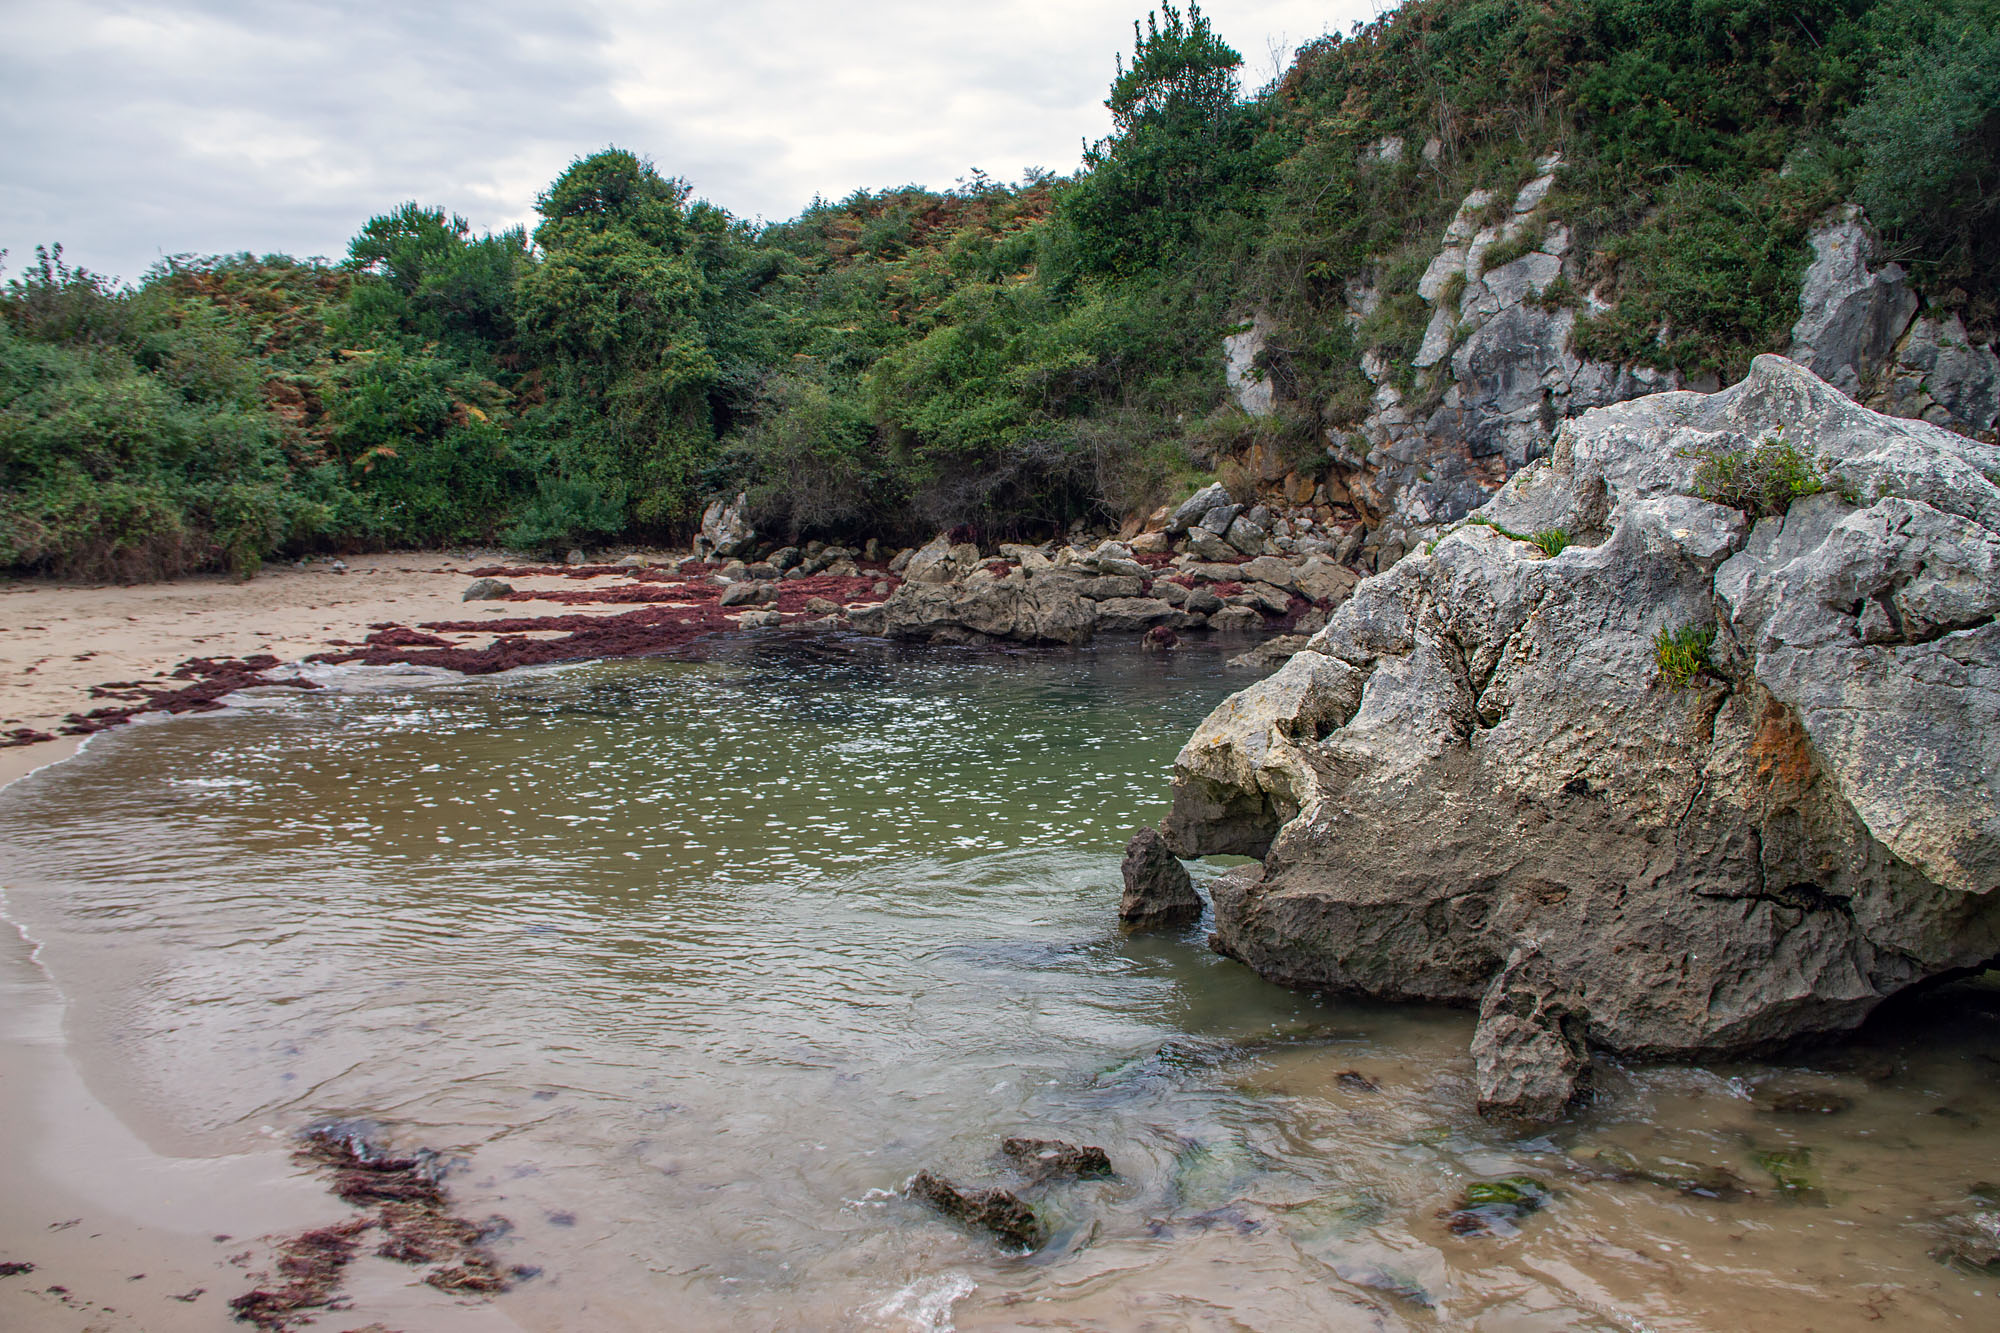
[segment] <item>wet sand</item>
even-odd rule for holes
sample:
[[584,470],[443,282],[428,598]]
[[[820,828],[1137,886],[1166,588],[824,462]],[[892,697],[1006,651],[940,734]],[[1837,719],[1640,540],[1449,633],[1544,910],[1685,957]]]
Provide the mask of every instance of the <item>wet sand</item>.
[[[221,1157],[176,1157],[154,1151],[90,1091],[67,1048],[64,999],[34,960],[34,945],[9,922],[0,921],[0,1198],[0,1264],[34,1265],[0,1278],[0,1326],[10,1330],[212,1330],[236,1327],[225,1304],[271,1263],[273,1241],[306,1228],[344,1221],[354,1213],[292,1161],[284,1140]],[[90,689],[112,681],[162,681],[187,658],[271,655],[288,662],[362,640],[372,623],[616,614],[630,607],[460,600],[474,569],[496,563],[492,557],[407,553],[348,558],[344,574],[325,562],[271,568],[248,581],[213,576],[129,586],[0,582],[0,732],[25,727],[55,734],[67,716],[103,704]],[[458,1301],[413,1283],[407,1269],[365,1257],[345,1283],[353,1308],[320,1316],[324,1328],[505,1329],[517,1325],[487,1304]],[[0,787],[75,754],[88,738],[58,735],[50,741],[0,748]],[[522,592],[577,588],[564,574],[508,579]],[[455,641],[477,647],[481,636],[461,634]]]

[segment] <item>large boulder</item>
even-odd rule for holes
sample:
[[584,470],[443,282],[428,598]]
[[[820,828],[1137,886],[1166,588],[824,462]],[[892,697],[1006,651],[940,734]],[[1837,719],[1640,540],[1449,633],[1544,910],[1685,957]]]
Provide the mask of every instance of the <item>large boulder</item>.
[[954,642],[1000,639],[1031,643],[1077,645],[1089,640],[1097,622],[1096,604],[1078,594],[1079,579],[1053,573],[1031,576],[1017,570],[999,578],[982,572],[959,583],[904,583],[882,605],[851,611],[850,623],[858,630],[891,638]]
[[[1664,393],[1588,413],[1561,428],[1550,460],[1525,468],[1469,523],[1362,583],[1303,652],[1214,711],[1179,755],[1166,834],[1176,853],[1261,856],[1213,885],[1217,947],[1281,982],[1375,996],[1482,1006],[1475,1051],[1482,1105],[1495,1112],[1551,1116],[1580,1089],[1583,1044],[1644,1056],[1684,1057],[1739,1051],[1853,1026],[1897,990],[2000,957],[2000,448],[1861,407],[1787,359],[1765,356],[1742,383],[1717,394]],[[1692,496],[1701,459],[1782,437],[1832,468],[1831,488],[1762,519]],[[1658,636],[1708,630],[1716,637],[1681,685],[1662,676]],[[1553,557],[1518,535],[1559,530],[1572,542]]]

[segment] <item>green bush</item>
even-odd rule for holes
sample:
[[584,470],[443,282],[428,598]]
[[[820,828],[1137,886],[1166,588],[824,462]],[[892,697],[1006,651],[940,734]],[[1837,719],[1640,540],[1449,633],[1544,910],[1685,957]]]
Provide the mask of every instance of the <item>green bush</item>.
[[1828,490],[1833,484],[1831,467],[1809,450],[1802,451],[1775,435],[1748,449],[1702,451],[1690,485],[1694,496],[1743,511],[1753,519],[1783,515],[1795,500]]

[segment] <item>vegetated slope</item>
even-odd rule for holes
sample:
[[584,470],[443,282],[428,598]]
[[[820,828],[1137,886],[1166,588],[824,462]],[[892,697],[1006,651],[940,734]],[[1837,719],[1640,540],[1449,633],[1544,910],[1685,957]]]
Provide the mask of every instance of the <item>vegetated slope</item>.
[[[685,533],[705,494],[747,488],[765,525],[799,535],[913,535],[960,523],[1024,534],[1147,508],[1253,447],[1266,472],[1325,472],[1376,392],[1362,353],[1418,407],[1439,390],[1412,366],[1435,312],[1417,287],[1444,228],[1476,188],[1491,191],[1495,220],[1553,152],[1564,166],[1529,224],[1483,256],[1487,270],[1542,242],[1541,219],[1560,217],[1577,271],[1533,293],[1544,307],[1574,309],[1577,353],[1628,367],[1726,379],[1788,340],[1813,222],[1841,201],[1859,201],[1936,310],[1990,340],[2000,315],[2000,0],[1417,0],[1373,24],[1307,45],[1280,81],[1244,96],[1236,56],[1195,8],[1148,18],[1110,91],[1114,128],[1073,178],[862,192],[761,229],[735,219],[627,151],[581,158],[541,197],[535,231],[481,236],[444,210],[408,204],[370,220],[339,264],[246,256],[171,261],[128,288],[39,255],[0,295],[0,566],[80,575],[133,578],[255,563],[275,553],[495,539],[538,548]],[[1221,338],[1256,314],[1274,411],[1249,418],[1226,393]]]

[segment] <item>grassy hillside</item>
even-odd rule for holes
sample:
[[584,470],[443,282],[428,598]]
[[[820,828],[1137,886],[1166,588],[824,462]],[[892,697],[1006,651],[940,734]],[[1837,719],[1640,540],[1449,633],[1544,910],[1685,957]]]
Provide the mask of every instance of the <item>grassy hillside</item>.
[[[801,536],[918,535],[960,523],[1022,534],[1150,507],[1252,442],[1322,468],[1324,428],[1353,417],[1370,392],[1356,365],[1370,347],[1405,369],[1430,313],[1415,288],[1444,223],[1474,186],[1510,193],[1552,149],[1568,162],[1553,203],[1587,256],[1586,287],[1616,303],[1578,326],[1580,349],[1609,360],[1730,376],[1787,340],[1811,221],[1840,200],[1861,201],[1925,293],[1990,338],[2000,311],[2000,0],[1415,0],[1380,22],[1306,46],[1279,82],[1246,96],[1236,54],[1193,8],[1147,18],[1109,91],[1114,128],[1074,178],[861,192],[758,230],[631,154],[613,149],[579,160],[541,196],[535,230],[478,236],[446,210],[407,204],[371,219],[332,267],[275,256],[175,260],[120,288],[40,252],[0,293],[0,567],[133,579],[258,562],[277,553],[493,540],[538,548],[684,534],[707,493],[749,489],[763,524]],[[1283,389],[1279,416],[1254,422],[1227,404],[1219,339],[1254,308],[1271,325],[1264,368]],[[1358,328],[1345,316],[1356,282],[1382,298]]]

